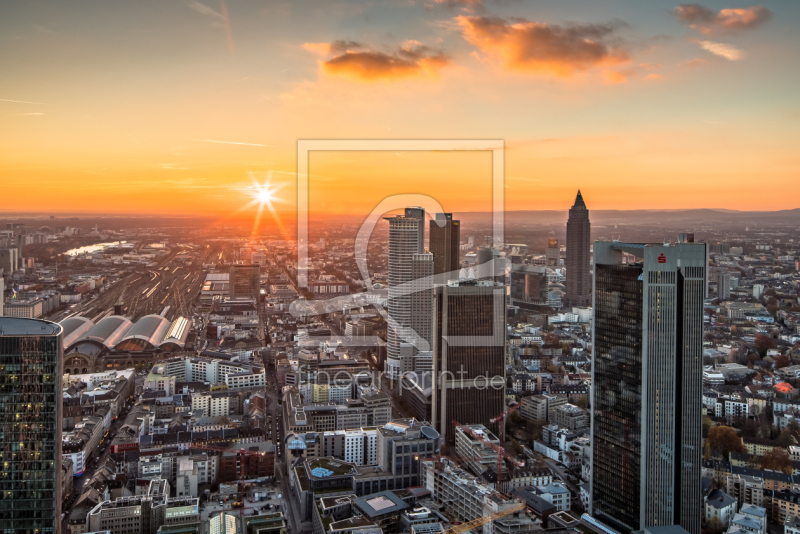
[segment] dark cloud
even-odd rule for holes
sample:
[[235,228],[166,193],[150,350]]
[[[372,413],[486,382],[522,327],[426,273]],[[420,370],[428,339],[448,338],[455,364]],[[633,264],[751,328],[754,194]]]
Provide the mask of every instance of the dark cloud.
[[683,4],[676,7],[674,11],[679,21],[698,31],[708,35],[722,31],[730,31],[751,29],[758,26],[770,18],[771,13],[765,6],[754,6],[746,8],[726,8],[716,12],[698,4]]
[[594,68],[619,64],[629,60],[628,54],[620,45],[615,33],[616,25],[606,24],[573,24],[564,26],[520,19],[508,20],[495,17],[475,17],[461,16],[456,18],[461,27],[465,39],[477,47],[483,52],[497,56],[508,70],[530,72],[565,77]]
[[322,62],[322,70],[330,75],[343,76],[362,81],[388,80],[435,74],[450,62],[450,58],[440,51],[424,45],[415,41],[409,41],[393,52],[388,53],[371,49],[358,43],[337,41],[330,44],[330,53],[335,53],[335,57]]

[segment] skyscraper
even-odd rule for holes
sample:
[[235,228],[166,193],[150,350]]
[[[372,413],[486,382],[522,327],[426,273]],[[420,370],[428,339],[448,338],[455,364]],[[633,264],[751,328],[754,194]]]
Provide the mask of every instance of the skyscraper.
[[[701,243],[637,244],[614,242],[596,242],[594,250],[594,330],[592,384],[592,515],[621,532],[678,524],[693,534],[699,534],[702,504],[701,487],[701,450],[703,303],[706,280],[706,245]],[[634,254],[638,263],[623,263],[623,253]]]
[[505,285],[491,281],[462,280],[449,282],[445,285],[436,286],[434,302],[434,354],[433,358],[435,383],[433,388],[432,409],[432,423],[450,446],[455,442],[453,419],[462,424],[483,424],[490,428],[489,421],[503,411],[505,403],[505,366],[506,308]]
[[501,283],[505,283],[505,266],[504,268],[505,259],[500,259],[499,252],[496,248],[488,247],[479,247],[477,254],[477,278],[479,279],[495,281]]
[[[429,252],[413,254],[412,258],[411,305],[412,311],[411,326],[416,335],[415,344],[419,350],[415,352],[413,370],[418,371],[430,371],[433,321],[433,297],[435,256]],[[418,366],[417,355],[420,350],[426,353],[423,359],[426,363],[422,366]]]
[[0,317],[0,407],[0,465],[0,529],[4,532],[26,532],[59,533],[62,495],[60,480],[61,469],[62,377],[63,346],[61,325],[34,319]]
[[452,219],[452,213],[436,213],[436,220],[430,220],[429,250],[433,254],[434,268],[437,283],[446,283],[448,277],[444,274],[459,270],[460,264],[459,260],[460,240],[460,221]]
[[575,202],[569,212],[569,216],[567,224],[566,277],[566,306],[588,306],[591,302],[591,294],[592,290],[590,257],[591,239],[591,224],[589,218],[589,213],[579,190]]
[[231,264],[229,277],[230,297],[235,298],[246,297],[258,299],[260,288],[260,264]]
[[401,352],[401,345],[408,342],[412,337],[412,293],[411,282],[414,276],[414,255],[424,252],[424,221],[425,213],[423,208],[406,208],[404,216],[386,217],[389,224],[389,271],[387,345],[387,359],[385,365],[386,376],[391,380],[397,380],[406,372],[413,370],[413,351],[407,347]]
[[545,265],[548,267],[558,267],[560,264],[560,249],[559,244],[557,239],[549,239],[547,247],[545,251]]
[[726,271],[721,271],[716,273],[717,293],[717,298],[721,301],[730,299],[731,279],[730,273]]
[[511,266],[510,277],[510,295],[511,304],[520,308],[533,311],[540,310],[547,305],[548,293],[548,285],[547,268],[543,266],[538,266],[523,264],[515,264]]

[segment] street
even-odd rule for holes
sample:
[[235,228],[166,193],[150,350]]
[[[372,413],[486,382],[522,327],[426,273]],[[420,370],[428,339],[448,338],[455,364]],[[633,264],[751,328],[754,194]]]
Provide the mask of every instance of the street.
[[300,514],[295,501],[291,496],[291,489],[288,482],[285,444],[285,435],[282,417],[282,408],[278,401],[282,393],[277,386],[274,371],[274,366],[269,365],[268,358],[265,353],[263,362],[266,370],[267,384],[265,390],[265,394],[267,421],[266,428],[268,439],[272,439],[278,448],[275,463],[275,477],[279,485],[278,493],[282,495],[281,505],[290,527],[290,532],[296,533],[311,532],[311,522],[302,523],[300,519]]

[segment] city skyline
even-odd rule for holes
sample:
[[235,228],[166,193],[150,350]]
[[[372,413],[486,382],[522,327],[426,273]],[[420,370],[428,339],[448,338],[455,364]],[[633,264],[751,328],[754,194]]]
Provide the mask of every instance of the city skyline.
[[[262,183],[271,172],[285,211],[293,206],[296,139],[358,139],[497,138],[506,140],[507,210],[561,208],[566,197],[579,187],[593,199],[593,209],[792,208],[800,205],[800,192],[790,190],[763,206],[754,206],[762,176],[790,184],[795,177],[798,104],[792,87],[797,85],[796,33],[800,10],[796,3],[776,0],[766,4],[709,2],[695,13],[666,0],[639,5],[584,2],[568,6],[494,2],[339,2],[332,4],[195,1],[147,2],[115,6],[47,1],[14,4],[0,21],[5,38],[0,44],[7,76],[0,93],[2,172],[5,194],[0,210],[95,210],[108,198],[125,198],[115,208],[116,213],[231,213],[245,204],[252,187],[251,172]],[[485,209],[480,183],[491,170],[485,154],[318,154],[311,155],[312,210],[328,212],[367,211],[399,181],[410,189],[424,183],[449,213]],[[453,176],[470,187],[452,188]],[[690,186],[697,195],[682,194]]]
[[0,534],[343,534],[800,534],[800,57],[800,0],[574,0],[570,2],[507,0],[8,0],[0,3],[0,428]]

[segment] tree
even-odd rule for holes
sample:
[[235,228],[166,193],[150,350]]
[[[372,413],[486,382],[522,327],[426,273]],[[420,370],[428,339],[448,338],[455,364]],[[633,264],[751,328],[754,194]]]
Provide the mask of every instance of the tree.
[[754,341],[754,345],[759,355],[763,358],[766,354],[768,350],[775,347],[775,341],[769,336],[762,334],[756,334]]
[[724,526],[720,520],[720,519],[716,517],[712,517],[706,524],[705,528],[703,530],[703,534],[722,534],[725,530]]
[[776,370],[782,368],[787,367],[791,364],[789,357],[785,355],[780,355],[775,357],[774,362],[774,366]]
[[708,441],[706,441],[704,445],[704,449],[703,456],[704,460],[709,460],[711,455],[711,450],[710,445]]
[[771,315],[775,316],[779,306],[778,301],[774,296],[770,296],[767,301],[767,310]]
[[577,399],[575,404],[580,408],[584,409],[588,409],[589,403],[588,397],[581,397]]
[[737,452],[742,453],[746,451],[741,439],[735,429],[724,425],[711,427],[708,434],[708,441],[712,449],[720,450],[725,458],[729,458],[730,452]]
[[557,335],[552,333],[549,333],[543,336],[543,342],[545,346],[554,347],[559,345],[560,338]]
[[791,474],[793,470],[792,461],[788,453],[785,449],[775,447],[761,458],[761,468],[777,471],[781,471],[786,474]]
[[708,416],[704,416],[702,421],[703,431],[706,432],[710,431],[713,425],[713,420]]
[[737,327],[734,325],[730,327],[730,332],[732,336],[736,336],[737,334]]

